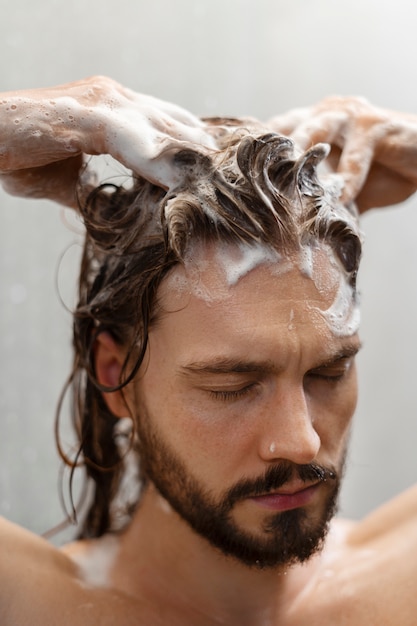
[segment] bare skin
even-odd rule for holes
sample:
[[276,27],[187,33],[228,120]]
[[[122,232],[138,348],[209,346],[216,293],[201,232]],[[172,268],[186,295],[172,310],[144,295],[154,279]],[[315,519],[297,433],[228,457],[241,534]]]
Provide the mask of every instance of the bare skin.
[[[0,617],[4,626],[57,624],[68,626],[131,624],[137,626],[212,626],[222,623],[230,625],[253,624],[244,614],[247,609],[244,591],[236,592],[237,618],[222,622],[198,609],[190,598],[189,580],[180,579],[178,564],[183,564],[188,551],[173,565],[174,555],[164,562],[164,569],[155,570],[160,561],[155,557],[150,566],[127,561],[128,551],[124,550],[126,570],[134,565],[137,585],[142,587],[142,592],[134,597],[117,585],[107,588],[87,587],[79,576],[75,560],[82,549],[87,560],[92,547],[88,542],[68,548],[66,553],[59,551],[34,535],[2,519],[0,523],[2,556],[0,567],[2,586],[0,596]],[[397,626],[415,626],[417,610],[415,591],[417,567],[413,554],[417,548],[417,488],[413,488],[373,513],[370,517],[355,525],[334,523],[334,539],[330,534],[325,551],[317,560],[304,568],[302,575],[305,582],[304,590],[287,605],[283,604],[282,614],[274,624],[293,626],[333,626],[337,624],[343,626]],[[154,520],[143,521],[143,533],[151,526],[148,536],[153,536]],[[226,589],[223,577],[213,586],[217,592]],[[158,556],[164,547],[152,544],[149,548]],[[195,564],[193,560],[189,565],[191,570]]]
[[[47,198],[77,209],[76,188],[81,176],[82,192],[86,194],[94,183],[94,173],[86,169],[87,155],[109,154],[133,172],[168,189],[175,184],[176,174],[172,159],[174,153],[190,144],[198,144],[201,151],[216,150],[216,129],[209,128],[197,117],[177,106],[130,90],[107,77],[97,76],[55,87],[2,93],[0,99],[0,123],[2,142],[0,153],[0,179],[7,192],[18,196]],[[417,116],[381,109],[360,98],[332,96],[312,107],[293,111],[271,118],[264,127],[291,136],[300,147],[305,148],[320,142],[328,142],[333,148],[328,162],[341,176],[345,184],[344,197],[345,202],[356,201],[361,213],[373,207],[387,206],[403,201],[417,189]]]
[[270,119],[268,125],[275,131],[291,136],[297,144],[304,149],[316,143],[325,142],[333,146],[329,161],[334,170],[341,174],[345,183],[343,198],[345,202],[355,201],[361,212],[377,207],[392,205],[403,201],[416,191],[417,185],[417,116],[387,110],[374,106],[364,99],[356,97],[330,97],[309,108],[296,109]]
[[94,183],[94,172],[89,172],[86,166],[86,155],[109,154],[135,173],[165,188],[175,183],[175,169],[172,165],[172,154],[190,144],[199,144],[202,150],[215,148],[213,140],[205,131],[203,123],[196,117],[180,107],[146,95],[138,94],[105,77],[98,76],[60,86],[3,93],[0,99],[0,123],[2,142],[0,153],[0,168],[2,183],[7,192],[16,195],[47,198],[77,209],[75,190],[80,177],[86,187]]
[[[167,506],[151,483],[128,529],[117,537],[75,543],[59,551],[32,534],[0,519],[0,620],[2,625],[49,624],[69,625],[98,624],[205,626],[224,624],[232,626],[320,626],[417,625],[417,603],[415,594],[417,533],[417,488],[411,489],[357,524],[334,521],[323,550],[303,565],[258,571],[218,553]],[[323,363],[358,339],[335,338],[323,319],[305,306],[306,292],[313,307],[326,310],[328,294],[318,293],[296,274],[279,277],[283,287],[277,298],[277,278],[260,267],[241,280],[229,298],[223,295],[214,307],[193,296],[188,302],[167,304],[170,312],[151,334],[148,370],[131,389],[130,404],[133,415],[138,400],[164,433],[173,433],[177,451],[187,462],[187,467],[216,494],[243,475],[255,476],[282,457],[299,464],[315,460],[340,462],[356,400],[354,357],[347,357],[341,396],[320,379],[324,366],[316,367],[316,354],[322,354]],[[88,154],[110,154],[135,172],[166,188],[176,183],[171,156],[189,142],[197,142],[207,151],[216,147],[199,120],[174,107],[130,92],[108,79],[96,78],[57,88],[5,94],[1,106],[3,153],[0,157],[3,185],[12,194],[53,199],[75,207],[75,186]],[[334,145],[335,166],[346,181],[345,201],[357,200],[361,209],[402,201],[417,189],[416,159],[417,120],[410,116],[385,112],[357,99],[331,99],[304,113],[273,120],[270,126],[295,137],[298,144],[326,141]],[[274,376],[255,380],[257,411],[249,409],[255,397],[220,404],[207,396],[214,383],[190,377],[179,386],[174,367],[184,357],[183,346],[198,346],[204,351],[197,357],[206,359],[214,346],[257,355],[275,362]],[[103,335],[97,354],[97,365],[103,383],[108,385],[125,358]],[[248,500],[233,513],[238,523],[257,532],[266,512]],[[221,384],[221,393],[254,383],[230,373]],[[229,418],[210,424],[210,414],[237,417],[247,424],[228,431]],[[124,415],[126,407],[116,393],[107,398],[115,414]],[[313,511],[321,505],[323,488],[318,486],[307,506]],[[282,395],[291,408],[265,393],[278,388],[293,392]],[[99,582],[91,568],[100,552],[112,557],[98,566]],[[259,284],[270,299],[269,306],[258,295]],[[25,124],[34,124],[32,133],[18,130]],[[295,320],[295,332],[288,332],[289,319]],[[298,494],[300,486],[291,482],[288,488]],[[332,362],[329,370],[333,373],[340,366]],[[389,185],[380,187],[381,175]],[[287,302],[281,294],[293,294]],[[289,423],[297,418],[297,429]]]
[[[409,491],[359,523],[334,521],[323,550],[303,565],[261,570],[249,568],[235,559],[222,556],[173,512],[151,483],[128,529],[116,537],[79,542],[58,550],[33,535],[3,520],[1,524],[0,598],[1,622],[4,626],[47,623],[67,626],[97,623],[154,626],[214,626],[221,623],[230,626],[316,626],[416,625],[417,605],[415,594],[417,533],[417,488]],[[141,402],[162,433],[169,432],[188,469],[215,493],[242,475],[258,476],[267,466],[282,458],[298,463],[314,460],[339,464],[356,400],[356,379],[353,356],[328,362],[331,355],[358,343],[356,337],[336,337],[318,312],[332,303],[332,288],[318,293],[314,284],[295,269],[280,276],[261,264],[231,289],[221,284],[210,303],[194,295],[173,293],[167,280],[161,294],[167,313],[151,333],[146,370],[130,388],[129,403]],[[268,374],[228,373],[179,376],[177,366],[218,356],[244,355],[249,351],[253,360],[271,360],[274,366]],[[119,348],[103,337],[97,351],[97,369],[103,382],[109,382],[123,357]],[[249,500],[234,513],[239,524],[259,533],[259,524],[268,512]],[[212,390],[230,393],[246,388],[250,384],[256,387],[241,399],[212,399]],[[213,293],[220,281],[211,264],[203,283]],[[125,412],[124,402],[117,393],[106,396],[115,412]],[[311,514],[322,504],[321,487],[306,506]],[[266,302],[259,302],[259,290],[268,294]],[[98,554],[110,556],[96,566]],[[170,395],[170,409],[166,410],[165,393]],[[161,392],[158,399],[152,391],[156,384]],[[168,360],[161,348],[168,342]],[[290,309],[293,327],[288,330]],[[299,490],[292,482],[287,488]],[[287,427],[296,420],[296,429]],[[235,435],[226,434],[231,427]]]

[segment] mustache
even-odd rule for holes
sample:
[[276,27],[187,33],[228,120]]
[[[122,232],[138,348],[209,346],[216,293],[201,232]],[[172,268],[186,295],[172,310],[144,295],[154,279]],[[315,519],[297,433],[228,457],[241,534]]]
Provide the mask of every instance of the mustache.
[[231,508],[238,501],[246,498],[260,495],[274,491],[282,487],[292,479],[297,478],[306,483],[311,482],[325,482],[329,480],[338,481],[339,477],[334,467],[330,468],[315,463],[303,465],[297,465],[290,463],[281,463],[272,466],[261,476],[256,479],[244,479],[240,481],[227,492],[226,499],[228,507]]

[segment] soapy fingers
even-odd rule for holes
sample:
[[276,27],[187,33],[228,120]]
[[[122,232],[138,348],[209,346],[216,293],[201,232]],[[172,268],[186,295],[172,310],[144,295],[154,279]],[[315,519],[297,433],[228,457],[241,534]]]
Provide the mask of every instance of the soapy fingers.
[[329,162],[336,171],[340,173],[344,181],[344,187],[342,200],[347,203],[355,201],[362,212],[372,207],[385,206],[403,201],[417,189],[417,116],[394,112],[375,107],[362,98],[345,97],[332,97],[325,99],[314,107],[296,110],[270,120],[269,125],[275,130],[291,136],[297,145],[304,149],[316,143],[323,142],[331,143],[333,149]]
[[203,122],[180,107],[132,91],[105,77],[93,77],[56,87],[4,93],[0,95],[0,129],[2,140],[0,151],[0,179],[7,191],[16,195],[49,198],[71,206],[76,206],[75,188],[82,172],[86,182],[89,178],[85,155],[109,154],[133,172],[165,188],[175,184],[176,174],[172,156],[179,150],[191,144],[199,144],[201,151],[215,148],[213,138],[205,132]]
[[[94,173],[89,171],[86,155],[108,154],[138,175],[166,189],[176,186],[178,172],[173,157],[180,149],[197,145],[200,151],[216,150],[215,133],[198,118],[180,107],[133,91],[106,77],[92,77],[56,87],[4,93],[0,95],[0,180],[7,191],[16,195],[48,198],[69,206],[77,207],[76,190],[81,179],[84,194],[96,184]],[[417,117],[376,108],[361,98],[331,97],[310,108],[298,109],[272,119],[268,124],[272,129],[292,137],[300,148],[305,149],[316,143],[329,142],[333,148],[327,163],[341,175],[344,184],[342,200],[347,203],[355,201],[361,211],[402,201],[417,189]]]

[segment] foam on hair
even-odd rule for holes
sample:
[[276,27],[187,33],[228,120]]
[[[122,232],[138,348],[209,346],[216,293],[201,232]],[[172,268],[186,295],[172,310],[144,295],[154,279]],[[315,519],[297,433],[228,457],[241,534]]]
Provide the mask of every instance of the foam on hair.
[[[115,515],[113,504],[118,498],[123,476],[122,456],[114,434],[117,418],[112,415],[103,399],[103,391],[95,377],[92,349],[97,333],[107,331],[128,350],[121,388],[136,375],[145,353],[149,328],[158,317],[158,287],[171,268],[185,260],[188,251],[199,242],[220,242],[268,246],[282,255],[324,242],[331,248],[354,294],[361,251],[361,244],[356,215],[339,202],[340,189],[332,178],[319,180],[318,167],[328,153],[328,147],[320,144],[298,155],[290,138],[270,132],[254,120],[235,120],[206,119],[217,139],[218,150],[209,155],[200,153],[198,148],[179,151],[172,161],[178,172],[178,185],[167,192],[141,179],[135,179],[130,189],[105,185],[96,189],[80,209],[87,230],[79,281],[79,302],[74,314],[74,366],[70,381],[74,403],[73,421],[80,443],[78,458],[82,457],[92,488],[92,498],[82,526],[81,536],[99,536],[115,528],[115,517],[127,519],[137,505],[137,497],[124,503],[126,514]],[[141,482],[146,484],[146,476],[142,475]],[[70,466],[73,461],[63,455]]]

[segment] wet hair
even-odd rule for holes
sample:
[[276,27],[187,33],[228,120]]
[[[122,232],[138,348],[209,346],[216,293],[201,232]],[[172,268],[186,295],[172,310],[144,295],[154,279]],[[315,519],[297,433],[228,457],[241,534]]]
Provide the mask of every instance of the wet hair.
[[[303,246],[324,242],[331,248],[355,294],[356,277],[361,253],[361,245],[356,214],[339,202],[339,191],[332,182],[321,184],[317,175],[317,167],[327,154],[326,146],[318,145],[298,156],[290,139],[268,131],[254,122],[210,119],[205,121],[216,129],[219,150],[204,154],[197,149],[183,149],[173,156],[173,165],[178,173],[178,184],[168,192],[142,179],[135,179],[129,188],[104,185],[97,188],[80,208],[86,231],[79,283],[79,302],[74,313],[74,366],[70,381],[73,401],[73,418],[79,443],[77,459],[82,461],[91,487],[88,508],[83,520],[80,537],[97,537],[116,528],[114,504],[120,491],[126,466],[115,432],[118,419],[110,411],[103,398],[103,389],[96,379],[92,351],[97,334],[106,330],[127,352],[121,388],[135,377],[146,351],[148,332],[158,315],[158,287],[172,267],[183,262],[191,246],[197,243],[226,242],[230,243],[263,244],[279,251],[291,253]],[[137,494],[126,506],[127,520],[139,498]]]

